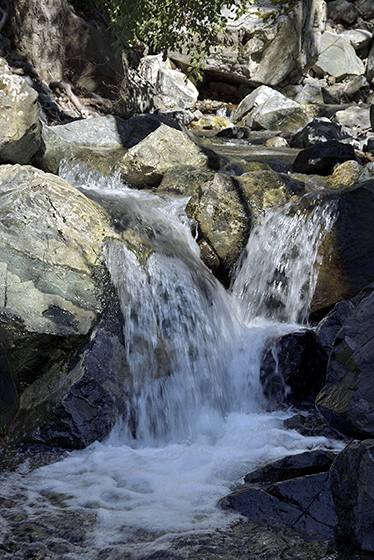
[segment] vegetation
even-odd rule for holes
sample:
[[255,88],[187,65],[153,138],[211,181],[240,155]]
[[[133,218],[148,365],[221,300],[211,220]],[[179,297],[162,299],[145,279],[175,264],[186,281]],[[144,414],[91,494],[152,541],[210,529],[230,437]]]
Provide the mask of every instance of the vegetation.
[[145,43],[153,52],[165,54],[169,51],[186,49],[191,64],[189,74],[199,78],[200,74],[199,70],[212,49],[227,44],[228,39],[226,33],[227,19],[220,13],[224,6],[233,11],[236,18],[244,14],[249,3],[255,3],[256,0],[94,0],[104,11],[115,38],[116,46],[121,49],[134,49],[141,43]]

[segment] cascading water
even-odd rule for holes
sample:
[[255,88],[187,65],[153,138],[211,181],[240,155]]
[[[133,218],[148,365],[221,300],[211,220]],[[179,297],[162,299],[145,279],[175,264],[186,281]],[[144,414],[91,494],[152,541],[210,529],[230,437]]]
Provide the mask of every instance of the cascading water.
[[[323,438],[306,438],[281,426],[286,413],[266,414],[259,379],[261,353],[268,338],[295,328],[295,322],[305,317],[315,283],[314,264],[319,244],[333,220],[331,211],[318,207],[308,218],[301,213],[294,217],[271,211],[254,230],[230,291],[226,292],[200,261],[198,250],[183,210],[186,201],[159,197],[154,194],[127,189],[114,174],[110,180],[77,165],[63,168],[63,177],[112,210],[124,227],[131,227],[143,236],[148,235],[150,250],[138,255],[116,239],[106,246],[107,264],[121,301],[127,357],[134,384],[131,418],[118,425],[106,442],[95,444],[83,451],[72,453],[64,460],[18,477],[17,486],[24,489],[28,508],[48,492],[64,495],[64,507],[96,512],[96,523],[89,538],[94,551],[110,546],[131,558],[168,545],[168,535],[209,529],[232,522],[233,517],[215,507],[218,499],[228,493],[243,475],[259,465],[282,456],[330,444]],[[76,552],[63,557],[70,560],[82,557]]]

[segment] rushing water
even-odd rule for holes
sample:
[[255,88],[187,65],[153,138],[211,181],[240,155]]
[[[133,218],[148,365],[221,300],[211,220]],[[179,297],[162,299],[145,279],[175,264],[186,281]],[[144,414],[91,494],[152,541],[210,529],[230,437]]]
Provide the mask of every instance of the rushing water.
[[[332,444],[323,438],[305,438],[282,427],[287,413],[266,413],[259,378],[260,357],[266,341],[278,334],[297,328],[296,322],[305,319],[316,280],[315,263],[318,246],[333,219],[327,210],[318,209],[307,218],[302,212],[293,217],[270,211],[254,230],[230,290],[226,292],[200,261],[198,249],[183,211],[186,201],[128,189],[115,174],[109,179],[75,166],[63,169],[64,177],[110,209],[122,227],[130,227],[149,239],[154,249],[148,256],[137,256],[117,240],[106,245],[107,264],[120,298],[124,317],[126,351],[135,389],[132,406],[133,423],[118,425],[106,442],[94,444],[82,451],[69,453],[63,460],[27,473],[27,464],[8,481],[8,492],[22,492],[25,509],[31,517],[38,507],[52,514],[54,506],[44,496],[60,495],[65,511],[77,510],[95,514],[83,553],[68,551],[61,557],[68,559],[87,557],[87,550],[95,551],[113,547],[125,557],[140,558],[146,552],[168,548],[171,536],[222,527],[233,522],[235,516],[219,510],[215,504],[253,468],[282,456]],[[168,373],[161,376],[159,362]]]

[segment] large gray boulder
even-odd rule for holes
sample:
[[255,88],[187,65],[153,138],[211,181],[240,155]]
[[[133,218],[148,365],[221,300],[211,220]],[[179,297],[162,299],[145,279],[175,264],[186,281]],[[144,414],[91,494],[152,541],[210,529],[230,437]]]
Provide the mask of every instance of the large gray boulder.
[[303,110],[300,104],[288,98],[279,92],[267,86],[260,86],[242,100],[235,111],[232,117],[232,121],[240,126],[246,126],[254,130],[278,130],[284,132],[294,132],[306,125],[309,119]]
[[[374,393],[372,379],[374,356],[374,297],[373,286],[372,286],[345,311],[346,319],[343,315],[343,325],[335,337],[330,354],[327,371],[326,384],[317,397],[316,405],[320,413],[328,424],[335,429],[344,434],[358,438],[373,437],[374,433]],[[327,325],[333,320],[333,316]]]
[[136,145],[129,149],[121,159],[119,167],[122,177],[132,185],[141,188],[159,185],[166,171],[182,162],[187,162],[195,167],[208,168],[219,168],[219,159],[211,150],[205,150],[193,142],[186,133],[161,123],[157,129]]
[[28,166],[4,165],[0,167],[0,324],[2,396],[0,400],[0,419],[1,435],[14,443],[40,443],[46,445],[73,448],[81,448],[96,440],[105,437],[126,408],[125,395],[132,388],[127,376],[119,302],[111,283],[104,259],[104,243],[121,239],[112,229],[110,216],[98,205],[62,179]]
[[[291,5],[275,4],[267,0],[261,0],[254,6],[249,6],[247,14],[235,22],[233,14],[227,11],[222,12],[228,19],[228,43],[212,50],[206,60],[204,69],[215,81],[233,80],[237,83],[246,83],[253,86],[263,84],[274,87],[279,85],[283,82],[300,78],[305,71],[311,67],[318,57],[320,34],[324,27],[326,10],[324,0],[303,0]],[[171,52],[169,56],[179,64],[188,64],[188,52]]]
[[339,548],[349,552],[355,549],[374,552],[373,504],[374,500],[374,439],[369,439],[362,442],[352,442],[337,456],[330,470],[331,487],[337,519],[335,530],[335,537]]
[[41,143],[41,127],[37,93],[26,82],[22,77],[13,75],[7,63],[4,59],[0,58],[0,125],[1,129],[0,148],[0,163],[16,163],[27,164],[38,149]]
[[356,53],[350,41],[339,35],[326,31],[322,34],[321,43],[321,50],[317,61],[313,67],[314,72],[319,76],[323,77],[326,73],[332,76],[338,80],[342,80],[349,75],[361,75],[365,73],[365,67],[363,63]]
[[103,154],[106,162],[112,157],[114,161],[118,161],[123,154],[124,148],[130,148],[143,140],[163,123],[180,130],[180,126],[170,119],[161,115],[144,114],[135,116],[127,120],[115,116],[109,115],[86,119],[80,119],[64,125],[48,126],[43,124],[42,135],[42,146],[32,161],[46,172],[57,173],[62,159],[82,158],[90,160],[90,165],[103,170]]

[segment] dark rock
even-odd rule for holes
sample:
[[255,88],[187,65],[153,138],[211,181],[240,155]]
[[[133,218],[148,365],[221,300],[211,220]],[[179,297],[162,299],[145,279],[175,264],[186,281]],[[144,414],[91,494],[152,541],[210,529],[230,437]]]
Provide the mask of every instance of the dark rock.
[[371,289],[369,294],[361,300],[338,333],[334,341],[328,364],[326,384],[316,399],[316,404],[320,413],[327,423],[340,432],[358,438],[370,437],[374,435],[374,388],[373,383],[374,345],[374,291]]
[[345,440],[346,438],[328,426],[326,424],[316,410],[310,410],[296,414],[290,418],[284,420],[283,424],[285,428],[295,430],[302,435],[308,437],[324,437],[337,440]]
[[342,125],[332,122],[327,118],[321,117],[323,118],[316,118],[311,121],[301,130],[294,135],[289,142],[290,146],[294,148],[308,148],[319,142],[325,142],[333,140],[341,140],[345,138],[351,138],[348,132]]
[[325,472],[314,474],[266,485],[245,484],[220,501],[220,506],[226,509],[232,509],[246,516],[250,521],[262,525],[269,525],[278,529],[291,528],[308,540],[332,540],[334,535],[334,527],[336,518],[329,481],[329,474]]
[[362,17],[365,19],[369,19],[374,17],[374,6],[372,0],[360,0],[358,4],[358,8]]
[[349,160],[356,160],[355,152],[352,146],[334,140],[326,141],[327,142],[318,143],[301,151],[296,158],[293,167],[294,172],[306,173],[306,174],[329,175],[337,163],[342,163]]
[[351,298],[355,296],[374,280],[374,243],[373,228],[374,196],[374,179],[328,193],[327,197],[335,208],[336,218],[330,231],[322,242],[319,251],[320,265],[317,283],[312,302],[312,312],[323,310],[328,310],[339,301]]
[[248,139],[250,135],[250,131],[251,132],[249,127],[241,126],[233,126],[235,127],[230,127],[222,130],[217,133],[216,137],[220,138],[241,139]]
[[337,518],[335,533],[336,540],[338,547],[347,550],[357,549],[374,552],[374,532],[373,513],[374,491],[374,440],[370,439],[359,443],[354,441],[338,455],[330,470],[331,487]]
[[268,401],[269,408],[273,410],[285,405],[312,406],[316,396],[324,384],[327,361],[326,354],[318,344],[314,331],[305,330],[286,334],[274,340],[270,347],[266,349],[262,359],[260,371],[260,380],[262,384],[264,394]]
[[322,451],[317,451],[305,452],[298,454],[289,456],[269,464],[246,475],[244,479],[245,483],[258,484],[263,484],[274,483],[328,471],[336,455],[332,452]]
[[356,21],[360,14],[360,10],[352,3],[347,0],[336,0],[327,3],[327,16],[332,19],[336,21],[341,21],[352,25]]

